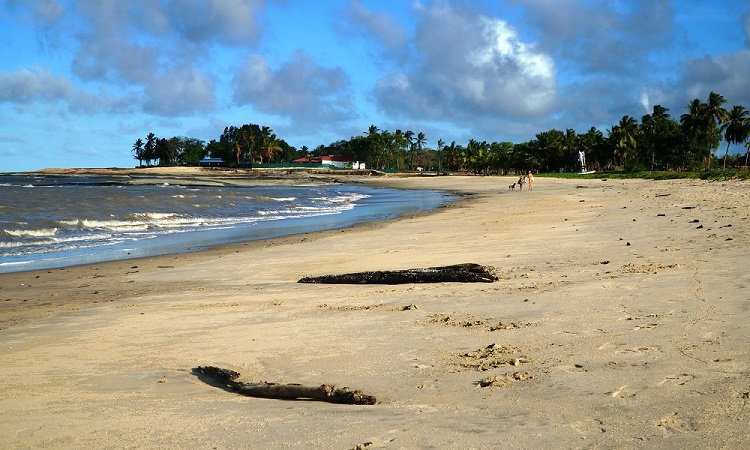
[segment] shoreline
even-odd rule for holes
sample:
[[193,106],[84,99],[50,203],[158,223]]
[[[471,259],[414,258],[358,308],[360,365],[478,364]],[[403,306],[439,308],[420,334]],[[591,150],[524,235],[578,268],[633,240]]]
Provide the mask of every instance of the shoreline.
[[[0,275],[0,303],[5,321],[0,322],[0,372],[5,384],[1,398],[0,445],[10,447],[64,448],[136,446],[142,448],[239,448],[251,443],[260,448],[426,448],[495,448],[498,442],[541,448],[745,447],[750,441],[741,424],[750,420],[747,373],[750,362],[746,262],[750,239],[750,182],[536,179],[533,191],[508,191],[514,177],[453,177],[367,178],[366,183],[408,189],[440,189],[464,194],[458,202],[435,210],[347,228],[216,247],[200,252],[42,271]],[[241,372],[243,380],[345,386],[378,397],[375,406],[350,406],[241,397],[205,384],[190,372],[197,365],[214,365]],[[495,267],[500,281],[488,284],[361,285],[298,285],[301,277],[338,273],[438,266],[469,262]]]
[[[55,177],[32,175],[10,178],[4,186],[10,186],[7,221],[20,223],[15,227],[5,227],[7,233],[0,245],[7,250],[0,253],[0,274],[58,268],[84,264],[199,251],[205,248],[225,243],[250,241],[331,228],[338,229],[363,221],[381,220],[409,212],[435,208],[456,200],[456,196],[442,190],[400,190],[366,185],[360,177],[349,177],[345,180],[285,178],[258,181],[251,177],[225,179],[182,175],[178,177],[161,174],[134,180],[125,176],[80,174]],[[61,204],[72,201],[89,211],[78,211],[76,205],[57,210],[51,204],[47,214],[58,219],[39,224],[33,218],[26,222],[23,204],[57,203],[62,194]],[[240,196],[239,201],[205,199],[205,203],[214,209],[187,200],[172,202],[173,198],[196,198],[202,195],[215,195],[219,199]],[[22,237],[17,244],[12,236],[42,232],[52,235],[47,245],[41,239],[28,243]],[[106,214],[96,205],[103,194],[111,206]],[[77,220],[85,223],[84,234],[68,224]],[[153,220],[150,212],[142,220],[141,211],[159,211]],[[150,200],[161,197],[163,192],[175,193],[164,200]],[[226,212],[216,213],[225,201],[229,201]],[[129,215],[129,209],[119,210],[121,202],[138,214]],[[39,186],[43,188],[27,194],[29,186]],[[129,233],[128,225],[138,227],[135,232]],[[14,196],[24,199],[23,203],[14,202]],[[264,200],[270,202],[262,207],[256,206]],[[278,209],[268,215],[265,209]],[[132,200],[147,196],[132,205]],[[271,203],[268,196],[280,201]],[[169,212],[169,219],[160,218]],[[87,220],[92,217],[98,218],[93,222]],[[90,222],[97,228],[87,227]],[[43,189],[51,185],[56,189]]]
[[[59,268],[39,269],[0,273],[0,303],[0,331],[40,317],[47,317],[62,311],[104,303],[159,290],[159,286],[151,286],[145,289],[105,289],[111,285],[111,280],[102,280],[101,272],[127,274],[137,273],[142,270],[152,272],[173,267],[177,264],[209,259],[220,259],[224,254],[252,251],[269,247],[313,241],[343,233],[379,229],[391,223],[435,214],[444,209],[459,208],[476,194],[469,192],[449,191],[459,198],[455,201],[431,210],[401,214],[397,217],[357,223],[349,226],[294,234],[271,238],[264,238],[206,246],[198,250],[152,256],[146,256],[92,263],[76,264]],[[403,188],[399,183],[382,180],[378,187]],[[34,299],[28,298],[27,292],[33,288]],[[62,290],[67,294],[62,297],[58,292]]]

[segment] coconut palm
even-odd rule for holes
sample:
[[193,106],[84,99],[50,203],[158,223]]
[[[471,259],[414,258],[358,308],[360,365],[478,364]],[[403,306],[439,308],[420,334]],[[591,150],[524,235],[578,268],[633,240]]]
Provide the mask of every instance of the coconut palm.
[[723,167],[726,168],[726,162],[729,150],[730,144],[740,144],[746,142],[750,136],[750,113],[744,106],[738,105],[734,105],[728,114],[721,128],[724,133],[724,137],[727,143],[727,148],[723,160]]
[[637,137],[639,133],[639,126],[637,120],[628,115],[623,116],[618,124],[612,128],[611,136],[614,140],[616,152],[626,167],[631,168],[636,156],[637,142]]
[[[541,167],[540,162],[544,162],[546,166],[542,167],[545,171],[549,171],[555,168],[565,166],[566,156],[566,134],[557,129],[552,129],[535,134],[535,141],[532,141],[533,149],[529,148],[531,151],[524,155],[524,159],[516,160],[516,169],[526,169],[530,167]],[[574,132],[570,135],[572,140]]]
[[457,146],[454,140],[450,145],[448,145],[443,148],[445,161],[448,169],[450,171],[459,169],[460,157]]
[[149,133],[147,136],[147,140],[144,147],[144,158],[149,166],[153,160],[157,159],[157,155],[156,150],[157,139],[154,133]]
[[728,119],[728,111],[722,107],[726,103],[726,99],[722,96],[712,91],[710,92],[707,104],[707,112],[710,118],[710,124],[707,124],[707,128],[709,125],[713,136],[717,136],[709,141],[710,147],[710,151],[708,163],[709,167],[711,162],[711,153],[718,148],[721,139],[720,134],[720,130],[722,126]]
[[[595,127],[591,127],[586,133],[580,135],[579,148],[585,152],[587,165],[588,169],[598,170],[602,167],[611,165],[612,157],[611,146],[607,146],[603,133]],[[568,156],[572,159],[575,159],[575,156]]]
[[657,152],[663,153],[667,150],[664,146],[662,142],[667,127],[667,123],[670,119],[668,112],[668,108],[663,107],[660,105],[654,105],[652,114],[647,114],[642,116],[641,123],[641,141],[638,146],[644,150],[644,157],[650,156],[651,162],[651,169],[655,169]]
[[441,162],[442,162],[441,156],[441,152],[442,150],[445,145],[445,143],[442,139],[438,139],[437,146],[437,152],[438,158],[437,156],[438,168],[438,173],[442,172]]
[[134,144],[132,149],[134,153],[134,157],[139,161],[139,166],[143,166],[144,152],[143,143],[142,139],[138,138]]
[[408,129],[404,134],[405,145],[406,145],[409,158],[409,164],[412,168],[415,160],[414,155],[414,132]]
[[714,127],[715,123],[712,116],[708,114],[708,105],[695,98],[686,106],[687,112],[680,116],[680,121],[686,141],[687,149],[687,154],[694,154],[699,157],[710,159],[711,146],[709,144],[710,129]]
[[260,160],[262,165],[264,156],[268,162],[272,162],[276,154],[282,150],[276,136],[268,126],[262,126],[260,135],[261,143]]
[[728,113],[726,109],[724,109],[722,105],[726,103],[726,99],[722,96],[712,91],[710,92],[707,104],[707,111],[710,116],[715,120],[715,123],[720,124],[725,123],[728,117]]
[[367,136],[368,151],[367,149],[368,160],[366,162],[369,168],[371,166],[375,168],[382,168],[383,162],[384,151],[382,143],[383,141],[380,131],[377,126],[371,125],[365,133]]
[[393,139],[395,150],[391,150],[391,153],[393,153],[393,157],[400,160],[402,156],[405,152],[406,140],[405,136],[402,130],[398,129],[393,133]]

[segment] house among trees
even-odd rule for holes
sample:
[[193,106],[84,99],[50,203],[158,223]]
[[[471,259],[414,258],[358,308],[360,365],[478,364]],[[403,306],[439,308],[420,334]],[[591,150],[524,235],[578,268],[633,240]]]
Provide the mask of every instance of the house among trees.
[[363,163],[355,162],[352,157],[340,155],[327,155],[329,156],[309,157],[305,157],[293,160],[292,163],[314,164],[327,165],[343,169],[349,168],[364,169],[365,164]]
[[199,165],[205,167],[223,167],[227,166],[227,163],[221,158],[217,158],[205,157],[199,160]]

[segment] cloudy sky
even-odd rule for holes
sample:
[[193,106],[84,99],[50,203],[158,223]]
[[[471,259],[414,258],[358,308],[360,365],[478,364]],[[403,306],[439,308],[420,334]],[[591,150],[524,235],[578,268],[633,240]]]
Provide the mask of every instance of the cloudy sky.
[[586,132],[592,125],[605,132],[625,114],[639,118],[658,103],[678,118],[691,98],[705,99],[712,89],[726,97],[729,107],[737,103],[750,109],[750,0],[140,0],[1,0],[0,21],[0,172],[56,167],[127,167],[137,164],[131,149],[135,140],[153,131],[158,137],[187,136],[204,140],[217,139],[226,125],[265,124],[294,147],[313,147],[364,133],[371,124],[381,129],[423,131],[431,148],[440,140],[465,144],[469,139],[522,142],[551,127]]

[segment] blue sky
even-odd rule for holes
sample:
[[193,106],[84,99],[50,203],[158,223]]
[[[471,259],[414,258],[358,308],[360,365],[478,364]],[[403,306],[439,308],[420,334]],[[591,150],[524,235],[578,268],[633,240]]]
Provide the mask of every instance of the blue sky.
[[48,167],[130,167],[137,164],[131,151],[134,141],[153,131],[158,137],[187,136],[207,141],[218,138],[225,126],[251,123],[269,126],[292,146],[317,146],[364,133],[371,124],[381,129],[423,131],[433,148],[439,139],[466,145],[469,139],[521,142],[531,139],[540,131],[572,128],[581,133],[594,126],[605,132],[625,114],[639,118],[659,103],[678,119],[692,98],[706,99],[711,90],[725,96],[728,108],[737,103],[750,109],[750,0],[105,0],[2,0],[0,10],[0,172],[32,170]]

